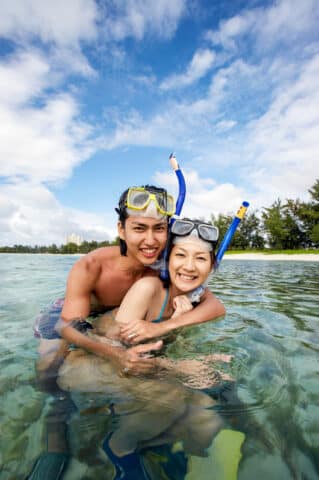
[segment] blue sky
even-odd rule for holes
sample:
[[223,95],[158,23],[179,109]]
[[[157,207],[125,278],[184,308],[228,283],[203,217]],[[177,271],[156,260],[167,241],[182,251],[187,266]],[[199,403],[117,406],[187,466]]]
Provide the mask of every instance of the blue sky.
[[67,234],[76,233],[88,240],[114,239],[116,232],[116,215],[114,211],[120,193],[129,185],[151,183],[165,186],[175,195],[177,183],[167,159],[173,150],[186,176],[188,191],[184,211],[185,215],[210,218],[210,214],[235,213],[242,200],[249,200],[252,210],[267,206],[279,197],[308,199],[307,191],[319,176],[319,5],[317,0],[242,1],[210,0],[67,0],[44,1],[32,0],[4,0],[0,11],[0,245],[64,243]]

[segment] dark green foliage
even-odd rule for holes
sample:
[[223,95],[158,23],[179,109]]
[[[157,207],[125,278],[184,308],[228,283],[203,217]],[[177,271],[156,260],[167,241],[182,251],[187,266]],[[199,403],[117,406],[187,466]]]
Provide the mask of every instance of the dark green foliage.
[[118,238],[111,242],[107,241],[100,242],[94,241],[89,242],[85,241],[79,246],[74,243],[69,243],[58,247],[54,244],[47,246],[33,246],[15,245],[12,247],[5,246],[0,248],[0,253],[43,253],[66,254],[85,254],[95,249],[107,246],[118,245]]
[[283,206],[279,199],[273,203],[271,207],[263,209],[262,215],[263,223],[263,228],[267,238],[269,247],[277,249],[318,248],[319,244],[319,180],[316,180],[315,184],[309,191],[312,200],[308,203],[297,200],[288,199]]
[[[257,216],[256,212],[248,212],[241,222],[235,234],[230,246],[230,249],[238,249],[242,250],[254,248],[259,249],[264,248],[264,240],[261,233],[260,220]],[[212,223],[218,227],[220,232],[219,239],[219,243],[221,242],[233,219],[233,216],[220,214],[216,219],[212,216]]]

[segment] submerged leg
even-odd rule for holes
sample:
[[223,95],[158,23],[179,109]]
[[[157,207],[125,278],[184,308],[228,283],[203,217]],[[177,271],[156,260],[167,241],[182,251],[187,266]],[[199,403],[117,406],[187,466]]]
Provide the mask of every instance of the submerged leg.
[[47,370],[37,370],[37,378],[38,388],[44,392],[53,396],[53,401],[49,412],[46,418],[46,452],[43,452],[37,460],[32,469],[31,473],[27,476],[27,480],[58,480],[62,479],[66,470],[70,458],[68,436],[68,420],[75,408],[74,404],[69,393],[61,390],[56,382],[58,369],[63,360],[60,356],[60,360],[53,362]]

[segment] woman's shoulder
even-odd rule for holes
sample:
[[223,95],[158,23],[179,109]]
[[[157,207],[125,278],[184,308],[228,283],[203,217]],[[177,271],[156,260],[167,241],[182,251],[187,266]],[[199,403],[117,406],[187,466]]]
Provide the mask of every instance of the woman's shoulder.
[[139,279],[139,280],[135,282],[134,286],[139,289],[145,293],[149,293],[150,294],[156,292],[160,289],[164,287],[161,281],[158,277],[150,276],[146,276]]

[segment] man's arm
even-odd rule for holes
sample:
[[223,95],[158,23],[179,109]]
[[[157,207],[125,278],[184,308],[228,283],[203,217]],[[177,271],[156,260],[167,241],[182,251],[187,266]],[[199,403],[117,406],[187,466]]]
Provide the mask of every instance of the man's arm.
[[98,355],[109,359],[115,362],[121,371],[129,371],[134,374],[149,373],[154,367],[154,363],[149,359],[143,356],[149,352],[161,348],[162,342],[127,349],[116,347],[103,343],[97,342],[83,334],[75,328],[77,324],[86,319],[90,312],[90,304],[91,296],[101,271],[100,263],[93,257],[85,257],[74,265],[68,277],[66,295],[59,325],[59,331],[62,337],[70,344],[74,344],[79,347]]
[[133,322],[127,326],[121,328],[121,337],[125,342],[132,343],[136,343],[164,335],[176,329],[201,323],[215,319],[225,314],[226,311],[224,305],[207,289],[206,289],[201,299],[201,303],[193,309],[187,312],[160,323],[142,322],[144,321]]
[[115,348],[108,345],[99,343],[91,339],[80,332],[76,328],[80,323],[86,319],[90,312],[90,304],[91,296],[101,271],[101,266],[98,260],[93,257],[87,256],[77,262],[71,269],[67,282],[66,294],[60,320],[57,328],[62,337],[70,344],[73,344],[97,355],[109,357],[115,356],[120,353]]

